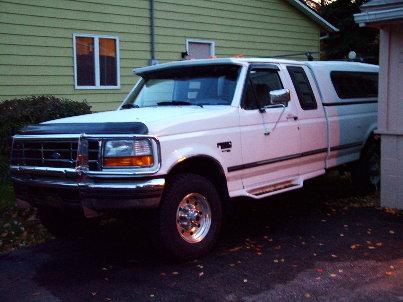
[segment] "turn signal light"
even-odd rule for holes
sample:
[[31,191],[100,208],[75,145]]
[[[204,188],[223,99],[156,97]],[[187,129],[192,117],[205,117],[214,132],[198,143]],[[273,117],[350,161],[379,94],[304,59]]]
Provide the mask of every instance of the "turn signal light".
[[139,167],[148,167],[153,165],[153,158],[150,154],[145,156],[138,156],[116,157],[105,157],[103,161],[103,165],[106,167],[127,167],[129,166],[134,167],[132,166]]

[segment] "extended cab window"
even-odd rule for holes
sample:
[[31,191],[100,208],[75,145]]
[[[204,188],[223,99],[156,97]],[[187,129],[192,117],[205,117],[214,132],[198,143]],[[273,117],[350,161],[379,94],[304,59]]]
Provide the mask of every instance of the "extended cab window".
[[131,104],[138,107],[161,106],[190,105],[230,105],[234,95],[240,68],[239,66],[233,65],[206,65],[204,66],[197,66],[173,68],[169,69],[157,70],[141,75],[144,81],[129,99],[124,106],[127,107]]
[[286,66],[289,73],[296,91],[300,104],[301,108],[304,110],[313,110],[317,109],[317,103],[311,86],[309,81],[303,68],[299,66]]
[[283,87],[277,70],[269,69],[252,69],[250,72],[247,84],[243,107],[248,110],[264,107],[271,105],[269,91],[276,90],[284,88]]

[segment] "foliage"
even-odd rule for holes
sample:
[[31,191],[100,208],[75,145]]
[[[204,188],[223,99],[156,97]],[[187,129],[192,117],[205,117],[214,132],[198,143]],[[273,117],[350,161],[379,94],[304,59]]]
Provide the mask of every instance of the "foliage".
[[340,32],[330,34],[328,39],[323,40],[321,46],[323,54],[321,59],[326,60],[339,60],[346,59],[349,52],[354,50],[365,62],[378,64],[379,48],[379,31],[376,29],[366,27],[362,28],[354,21],[354,14],[360,13],[360,6],[364,4],[368,0],[338,0],[321,7],[320,12],[321,16],[338,28]]
[[9,154],[11,143],[11,136],[24,126],[28,124],[35,124],[50,120],[66,117],[84,114],[91,113],[90,107],[85,101],[80,102],[59,98],[52,96],[31,96],[29,97],[0,101],[0,154]]

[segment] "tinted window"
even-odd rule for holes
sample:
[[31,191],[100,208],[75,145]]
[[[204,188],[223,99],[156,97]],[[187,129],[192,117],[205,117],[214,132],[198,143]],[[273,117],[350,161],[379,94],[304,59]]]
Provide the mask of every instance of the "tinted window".
[[253,70],[253,68],[250,72],[245,95],[244,106],[245,109],[255,109],[266,106],[271,105],[270,100],[269,91],[276,90],[284,88],[283,87],[277,71],[268,69],[261,69]]
[[366,98],[377,97],[378,93],[378,73],[360,72],[333,71],[331,74],[331,79],[334,86],[337,94],[341,99],[358,98]]
[[313,110],[317,108],[317,105],[312,88],[304,70],[302,67],[292,66],[286,66],[289,73],[297,93],[298,98],[302,109],[305,110]]
[[233,65],[205,65],[207,66],[189,67],[183,67],[158,70],[142,75],[144,83],[139,92],[132,99],[127,101],[127,103],[134,103],[139,106],[143,107],[163,105],[167,105],[166,103],[184,102],[195,105],[230,105],[234,95],[240,67]]

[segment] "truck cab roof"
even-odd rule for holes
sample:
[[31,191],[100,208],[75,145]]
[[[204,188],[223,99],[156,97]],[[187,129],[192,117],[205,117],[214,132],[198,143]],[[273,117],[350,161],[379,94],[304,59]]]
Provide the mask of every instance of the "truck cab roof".
[[335,70],[346,71],[346,70],[378,72],[378,66],[370,64],[354,62],[340,61],[300,61],[276,58],[218,58],[216,59],[200,59],[194,60],[176,61],[138,68],[133,70],[134,74],[141,75],[150,72],[172,68],[217,64],[227,64],[246,65],[256,63],[290,64],[295,65],[305,65],[314,70],[318,70],[330,72],[330,71]]

